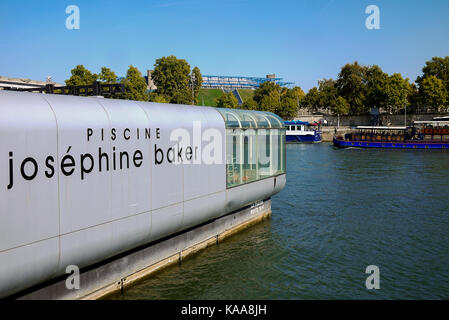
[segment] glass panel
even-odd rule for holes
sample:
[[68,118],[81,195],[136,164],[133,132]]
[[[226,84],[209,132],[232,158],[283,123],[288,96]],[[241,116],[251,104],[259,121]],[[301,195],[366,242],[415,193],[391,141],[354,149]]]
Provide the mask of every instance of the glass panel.
[[271,113],[266,113],[271,125],[271,128],[282,128],[284,127],[284,123],[283,119],[276,115],[277,114]]
[[220,112],[224,119],[227,128],[233,127],[250,128],[277,128],[279,129],[284,128],[284,121],[280,117],[273,113],[268,112],[254,111],[250,110],[230,109],[216,108],[216,110]]
[[232,187],[237,185],[242,184],[242,173],[241,163],[242,165],[241,156],[242,156],[241,149],[242,144],[241,141],[241,135],[242,131],[238,129],[227,129],[226,146],[226,153],[227,175],[227,187]]
[[256,130],[252,129],[248,129],[245,133],[244,140],[244,165],[243,163],[244,175],[243,182],[246,183],[258,180],[259,178],[257,163],[257,143]]
[[271,125],[267,117],[266,113],[262,112],[254,111],[254,114],[257,120],[257,127],[260,128],[270,128],[271,126]]
[[281,142],[282,142],[281,148],[282,156],[282,173],[286,173],[286,134],[285,130],[281,130],[282,136]]
[[282,151],[283,139],[284,138],[282,134],[280,129],[273,129],[272,132],[273,133],[272,138],[273,143],[272,144],[272,152],[274,156],[273,157],[272,174],[274,175],[278,175],[283,173],[283,161],[284,163]]
[[258,141],[259,149],[258,156],[259,174],[260,178],[265,178],[271,176],[271,151],[270,130],[264,129],[258,129]]

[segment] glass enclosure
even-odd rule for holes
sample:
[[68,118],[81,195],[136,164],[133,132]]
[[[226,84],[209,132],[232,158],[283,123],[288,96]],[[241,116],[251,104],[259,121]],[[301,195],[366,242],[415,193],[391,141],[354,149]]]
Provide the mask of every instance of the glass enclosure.
[[229,109],[225,109],[217,108],[225,120],[226,130],[226,150],[227,186],[228,188],[252,182],[285,173],[285,129],[283,120],[273,113],[247,110]]

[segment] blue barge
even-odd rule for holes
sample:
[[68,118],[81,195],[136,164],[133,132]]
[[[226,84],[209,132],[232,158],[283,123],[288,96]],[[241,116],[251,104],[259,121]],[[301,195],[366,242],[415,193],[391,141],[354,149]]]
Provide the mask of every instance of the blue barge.
[[449,149],[449,121],[415,121],[411,127],[383,127],[359,126],[353,132],[345,134],[345,136],[334,136],[333,143],[336,147],[343,148],[355,147],[358,148],[376,148],[399,149]]

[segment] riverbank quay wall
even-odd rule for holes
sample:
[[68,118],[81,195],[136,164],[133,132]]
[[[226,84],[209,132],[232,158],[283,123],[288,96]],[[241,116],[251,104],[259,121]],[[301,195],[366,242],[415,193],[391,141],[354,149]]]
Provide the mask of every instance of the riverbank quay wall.
[[[321,120],[327,120],[327,125],[321,127],[322,133],[322,142],[332,142],[335,134],[344,136],[344,134],[351,132],[351,128],[358,126],[367,126],[371,125],[371,115],[346,116],[320,115],[302,115],[295,119],[310,122],[318,122]],[[409,126],[414,121],[429,121],[436,117],[443,115],[439,114],[409,114],[405,120],[405,115],[396,115],[380,114],[379,119],[383,125],[394,126],[403,126],[406,120]]]
[[347,133],[351,132],[352,129],[349,127],[338,127],[340,128],[334,127],[323,127],[322,130],[321,136],[322,138],[322,142],[332,142],[335,135],[339,136],[343,136]]
[[[257,180],[247,180],[251,171],[249,167],[244,170],[247,174],[244,180],[240,170],[228,175],[226,159],[228,131],[242,141],[248,130],[227,128],[222,114],[214,108],[95,98],[0,91],[0,233],[0,298],[23,295],[33,288],[70,275],[68,270],[80,269],[81,273],[109,261],[117,256],[215,220],[269,198],[282,190],[285,185],[285,170],[273,172],[270,164],[257,171]],[[268,126],[270,117],[280,123],[276,130],[266,130],[266,135],[260,135],[260,147],[268,142],[282,141],[279,132],[285,134],[285,129],[281,128],[282,120],[273,115],[264,114]],[[206,164],[201,158],[201,151],[211,151],[210,144],[215,137],[219,143],[213,154],[221,158]],[[238,184],[230,189],[227,184],[227,179]],[[107,277],[99,270],[98,278]]]
[[[335,127],[339,125],[340,127],[361,126],[367,126],[371,125],[372,115],[341,116],[339,117],[335,115],[301,115],[294,119],[298,120],[310,122],[318,122],[321,120],[327,120],[329,126]],[[405,115],[403,114],[396,115],[384,114],[379,115],[379,119],[384,126],[403,126],[406,119],[408,126],[414,121],[429,121],[436,117],[442,116],[442,114],[437,114],[433,113],[431,114],[407,114],[405,120]]]

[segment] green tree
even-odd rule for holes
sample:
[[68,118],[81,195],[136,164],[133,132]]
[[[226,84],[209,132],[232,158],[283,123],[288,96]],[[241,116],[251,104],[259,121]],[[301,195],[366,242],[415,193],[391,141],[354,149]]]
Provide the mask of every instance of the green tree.
[[332,105],[332,110],[334,114],[344,115],[348,115],[350,111],[350,107],[349,103],[343,98],[344,97],[338,96],[335,101]]
[[416,107],[418,107],[420,103],[419,98],[419,92],[417,87],[415,83],[411,83],[409,87],[408,99],[411,106]]
[[114,84],[118,82],[117,77],[117,75],[110,69],[106,67],[102,67],[100,74],[98,76],[98,80],[103,83],[108,84]]
[[426,106],[430,106],[434,111],[440,112],[447,109],[447,102],[448,104],[447,95],[447,91],[442,80],[437,78],[437,77],[432,75],[428,76],[422,80],[419,90],[422,101],[421,103]]
[[314,112],[318,110],[320,106],[320,96],[319,91],[317,87],[312,87],[305,96],[302,102],[302,106]]
[[312,101],[319,106],[319,108],[328,110],[332,112],[333,114],[346,115],[350,113],[350,106],[346,99],[340,96],[339,97],[336,80],[331,79],[324,79],[319,81],[319,86],[318,91],[312,90],[311,94],[312,96]]
[[423,75],[417,78],[416,82],[420,87],[424,79],[430,76],[434,76],[442,81],[445,87],[446,91],[449,91],[449,56],[443,57],[445,58],[439,57],[433,57],[429,62],[428,60],[422,70]]
[[252,110],[258,110],[260,109],[258,104],[252,98],[250,99],[246,99],[243,103],[241,107],[243,108],[241,109]]
[[194,104],[198,104],[199,103],[198,99],[200,90],[202,86],[203,81],[201,73],[199,68],[198,67],[194,67],[192,71],[192,73],[194,81],[193,85],[194,87]]
[[305,94],[301,87],[297,86],[295,86],[291,91],[293,96],[297,101],[298,108],[300,107],[301,103],[305,96]]
[[274,82],[270,81],[266,81],[259,86],[254,92],[254,100],[258,105],[261,111],[276,112],[281,106],[281,91],[283,90],[280,85],[279,85]]
[[187,88],[183,88],[174,92],[172,96],[171,97],[166,95],[165,95],[169,100],[170,103],[178,104],[191,105],[192,103],[192,96],[191,89]]
[[156,93],[157,92],[151,92],[149,95],[149,99],[151,102],[160,103],[168,103],[168,99],[165,97]]
[[195,77],[195,81],[193,85],[194,96],[192,100],[191,68],[185,59],[178,59],[172,55],[173,56],[164,57],[157,59],[153,69],[152,78],[157,88],[157,94],[162,95],[168,99],[170,103],[185,104],[192,104],[193,101],[198,102],[199,89],[201,88],[202,82],[201,74],[199,68],[195,67],[192,72]]
[[125,88],[125,92],[118,97],[129,100],[144,101],[148,101],[149,97],[146,92],[147,88],[147,84],[145,79],[137,68],[131,65],[127,72],[126,78],[122,79],[122,83],[124,84]]
[[283,88],[281,95],[282,95],[281,100],[284,96],[284,98],[290,98],[294,100],[295,100],[296,109],[299,110],[300,106],[301,107],[303,99],[305,98],[305,94],[301,87],[297,86],[295,86],[295,87],[291,89]]
[[382,71],[381,67],[374,65],[366,68],[366,73],[365,77],[366,95],[366,100],[365,102],[368,108],[381,107],[385,107],[387,103],[387,98],[385,88],[388,83],[388,74]]
[[281,118],[290,120],[296,117],[298,113],[298,107],[297,100],[294,98],[288,95],[284,95],[281,99],[281,106],[275,109],[275,113],[281,117]]
[[295,87],[291,89],[283,87],[281,90],[281,102],[279,106],[275,109],[275,113],[282,118],[287,119],[291,119],[296,117],[299,109],[303,100],[305,96],[303,90],[299,87]]
[[238,101],[237,99],[232,92],[227,92],[229,93],[225,93],[218,98],[216,99],[217,107],[222,108],[237,108],[238,106]]
[[271,91],[268,95],[263,96],[263,97],[260,102],[259,106],[261,111],[271,112],[275,113],[280,107],[281,103],[280,98],[280,93],[275,91]]
[[366,89],[365,84],[367,71],[367,67],[360,65],[357,61],[352,64],[346,64],[341,70],[338,76],[337,82],[337,86],[339,93],[339,95],[346,99],[346,101],[350,104],[351,108],[351,114],[362,114],[367,113],[369,108],[366,105]]
[[388,77],[383,88],[383,92],[384,100],[381,105],[383,107],[390,113],[397,113],[401,109],[409,105],[408,99],[410,92],[410,84],[408,79],[403,79],[401,74],[396,73]]
[[336,86],[336,82],[332,79],[323,79],[318,82],[318,89],[319,93],[318,98],[318,104],[319,108],[324,109],[333,109],[333,106],[338,97],[338,91]]
[[[281,89],[280,85],[279,85],[274,82],[271,81],[267,81],[263,83],[254,91],[254,95],[253,97],[254,101],[260,105],[261,105],[262,99],[263,99],[273,93],[277,93],[279,96],[282,89]],[[278,100],[278,105],[279,103],[279,98]]]
[[94,74],[83,66],[84,65],[78,65],[73,69],[71,71],[71,77],[67,80],[65,80],[66,85],[69,86],[92,85],[97,79],[98,75]]

